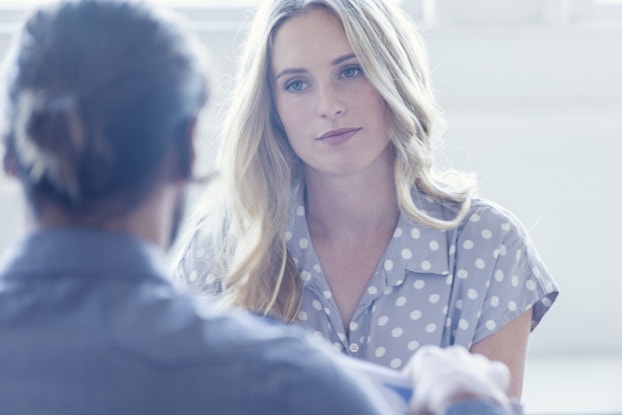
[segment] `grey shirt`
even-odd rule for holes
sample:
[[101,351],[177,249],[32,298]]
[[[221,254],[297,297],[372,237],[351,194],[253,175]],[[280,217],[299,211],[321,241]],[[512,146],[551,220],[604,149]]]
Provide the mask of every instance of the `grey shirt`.
[[198,308],[190,298],[179,293],[164,276],[165,264],[158,250],[144,242],[126,235],[89,230],[59,229],[41,232],[27,238],[5,254],[0,262],[0,413],[25,415],[120,414],[362,414],[375,415],[387,413],[381,398],[338,365],[331,349],[299,328],[267,322],[243,312],[223,314],[207,308]]
[[[302,307],[297,317],[297,322],[329,340],[336,349],[351,356],[398,369],[402,367],[420,346],[429,344],[443,347],[455,344],[470,348],[473,344],[494,333],[527,310],[532,309],[532,330],[538,324],[558,296],[558,288],[538,254],[520,221],[510,212],[488,201],[475,198],[465,219],[455,228],[447,231],[424,227],[402,213],[390,242],[350,320],[343,323],[309,235],[302,196],[296,193],[290,211],[290,221],[286,236],[288,251],[296,262],[304,283]],[[202,291],[207,290],[218,296],[219,265],[214,264],[210,231],[198,228],[177,270],[177,279]],[[414,198],[419,207],[436,218],[453,219],[456,208],[414,191]]]

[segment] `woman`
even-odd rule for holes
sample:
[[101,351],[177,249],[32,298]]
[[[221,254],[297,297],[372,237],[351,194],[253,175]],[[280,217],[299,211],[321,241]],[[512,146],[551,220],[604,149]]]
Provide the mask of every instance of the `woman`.
[[332,341],[336,348],[347,354],[400,369],[414,351],[424,344],[449,345],[457,343],[508,365],[512,373],[511,395],[520,397],[527,337],[554,300],[558,290],[519,222],[508,211],[476,197],[473,177],[455,172],[437,172],[433,158],[434,139],[440,135],[442,125],[430,86],[425,48],[411,23],[397,6],[381,0],[275,0],[259,11],[248,34],[237,83],[225,121],[218,163],[223,195],[218,206],[201,207],[201,217],[177,270],[178,279],[204,292],[216,295],[222,304],[240,306],[312,328]]

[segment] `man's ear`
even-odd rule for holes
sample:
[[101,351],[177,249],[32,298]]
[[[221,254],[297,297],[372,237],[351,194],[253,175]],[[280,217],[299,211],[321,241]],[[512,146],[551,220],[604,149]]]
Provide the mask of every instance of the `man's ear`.
[[196,159],[195,142],[195,138],[197,123],[197,116],[193,115],[185,124],[179,141],[177,152],[177,168],[180,179],[188,180],[191,178],[194,165]]

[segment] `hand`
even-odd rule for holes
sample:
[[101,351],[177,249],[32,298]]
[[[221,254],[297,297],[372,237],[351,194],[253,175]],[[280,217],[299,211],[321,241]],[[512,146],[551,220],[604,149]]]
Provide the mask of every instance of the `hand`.
[[423,346],[415,354],[404,369],[413,382],[415,393],[410,404],[410,415],[441,414],[449,405],[465,400],[478,400],[496,403],[511,413],[511,407],[507,392],[510,382],[510,373],[507,367],[501,362],[492,362],[483,356],[469,353],[465,348],[458,346],[453,346],[443,349],[433,346]]

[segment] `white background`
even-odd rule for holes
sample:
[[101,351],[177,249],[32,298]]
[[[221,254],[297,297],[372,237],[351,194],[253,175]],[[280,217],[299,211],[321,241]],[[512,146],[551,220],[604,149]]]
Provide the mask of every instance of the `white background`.
[[[449,125],[441,158],[453,166],[478,172],[482,194],[514,212],[527,227],[540,253],[562,290],[557,302],[530,339],[524,397],[527,413],[622,413],[622,274],[617,261],[622,255],[622,73],[622,3],[581,0],[403,0],[402,5],[424,30],[433,69],[433,79]],[[189,20],[190,25],[209,49],[213,84],[213,103],[220,101],[232,70],[239,30],[249,15],[250,0],[212,1],[172,2]],[[24,230],[21,200],[15,186],[3,182],[0,186],[0,252]],[[0,55],[4,52],[18,20],[25,14],[26,2],[0,1]],[[215,133],[216,111],[210,112],[203,124],[204,146]],[[211,156],[203,155],[204,170]]]

